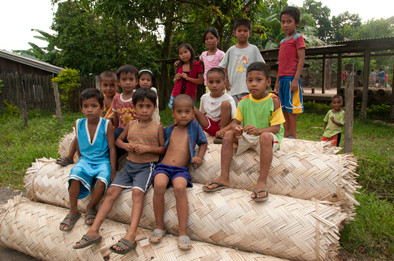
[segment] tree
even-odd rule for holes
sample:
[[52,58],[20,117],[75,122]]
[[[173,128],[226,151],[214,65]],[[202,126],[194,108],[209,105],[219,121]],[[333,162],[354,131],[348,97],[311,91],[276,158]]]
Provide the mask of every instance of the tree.
[[332,29],[330,17],[331,11],[327,6],[323,6],[321,2],[313,0],[305,0],[303,3],[303,8],[302,13],[307,13],[309,14],[315,19],[317,28],[318,28],[318,38],[324,41],[325,43],[331,37],[331,33]]
[[343,13],[342,13],[337,16],[333,16],[332,19],[332,23],[333,33],[332,41],[343,41],[343,40],[351,38],[352,34],[353,29],[354,30],[361,25],[361,19],[358,14],[352,14],[347,11]]

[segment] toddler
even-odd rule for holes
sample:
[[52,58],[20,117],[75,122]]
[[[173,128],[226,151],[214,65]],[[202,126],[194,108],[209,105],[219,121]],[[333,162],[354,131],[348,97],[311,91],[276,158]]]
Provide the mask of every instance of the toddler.
[[325,124],[323,136],[321,140],[324,141],[329,141],[334,146],[339,146],[341,138],[341,132],[342,132],[345,120],[345,111],[341,109],[343,104],[343,100],[341,96],[336,95],[332,97],[331,103],[333,108],[329,111],[328,111],[324,119]]

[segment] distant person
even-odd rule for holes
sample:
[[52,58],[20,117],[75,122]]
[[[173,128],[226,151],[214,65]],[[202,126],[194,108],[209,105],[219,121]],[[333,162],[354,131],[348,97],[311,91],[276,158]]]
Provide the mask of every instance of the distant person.
[[375,71],[373,70],[375,69],[372,69],[370,75],[370,85],[374,87],[376,86],[376,81],[377,75]]
[[90,88],[83,91],[80,96],[80,106],[85,118],[77,120],[75,124],[76,133],[76,137],[80,154],[79,160],[71,170],[69,176],[68,185],[70,208],[69,212],[59,226],[60,230],[65,231],[70,231],[81,216],[77,206],[78,199],[86,198],[93,188],[93,193],[92,197],[86,208],[85,220],[85,224],[90,225],[92,224],[96,214],[96,207],[110,183],[116,175],[116,151],[114,143],[114,131],[110,121],[101,117],[103,109],[103,94],[98,90],[94,88]]
[[357,87],[362,87],[363,85],[362,75],[362,71],[361,70],[357,70],[355,73],[354,78],[354,86]]
[[234,22],[234,34],[237,39],[237,44],[229,48],[219,66],[225,70],[226,74],[226,88],[228,92],[233,98],[237,105],[238,100],[249,93],[246,83],[246,73],[248,65],[254,62],[265,62],[258,48],[254,44],[249,44],[248,40],[252,33],[252,26],[249,20],[241,17]]
[[378,74],[379,82],[379,87],[384,87],[385,85],[385,75],[386,75],[385,71],[381,68]]
[[343,100],[340,95],[336,95],[332,97],[331,104],[333,109],[328,111],[324,119],[325,124],[323,136],[321,140],[330,142],[334,146],[339,146],[341,138],[341,133],[343,129],[345,121],[345,111],[341,108],[343,104]]
[[[157,89],[154,87],[156,84],[155,78],[152,71],[150,69],[144,68],[139,71],[138,76],[138,84],[136,85],[136,89],[143,88],[148,88],[153,91],[157,94]],[[160,122],[159,108],[159,100],[157,95],[155,111],[152,116],[153,120]]]
[[302,35],[296,32],[297,27],[300,23],[300,10],[294,7],[285,7],[280,14],[281,28],[286,35],[286,37],[281,41],[280,45],[278,61],[279,65],[278,70],[278,77],[275,86],[275,92],[279,94],[280,99],[283,112],[286,121],[284,124],[284,137],[293,138],[297,138],[297,134],[296,130],[297,126],[297,115],[304,112],[300,75],[301,75],[305,60],[305,43]]

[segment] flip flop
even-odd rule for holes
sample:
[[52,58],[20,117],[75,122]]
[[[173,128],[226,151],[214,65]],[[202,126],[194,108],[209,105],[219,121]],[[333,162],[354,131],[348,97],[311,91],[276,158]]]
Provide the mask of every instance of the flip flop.
[[178,248],[182,250],[190,250],[192,248],[190,240],[190,237],[188,236],[179,236],[178,241]]
[[[252,199],[254,200],[253,201],[259,202],[263,202],[268,200],[268,191],[264,190],[258,190],[260,191],[253,190],[253,194],[254,193],[256,197]],[[263,197],[257,197],[258,192],[259,193],[261,193],[264,192],[267,194]]]
[[74,163],[73,160],[71,160],[65,157],[61,157],[57,159],[56,162],[58,164],[61,166],[66,166]]
[[214,139],[213,142],[215,144],[222,144],[223,143],[223,139],[222,138],[218,138],[218,137]]
[[97,212],[96,210],[88,210],[85,214],[85,224],[88,225],[92,225],[96,216]]
[[[111,251],[118,254],[125,254],[132,250],[136,248],[137,243],[136,242],[132,243],[124,238],[121,238],[118,242],[110,247],[110,251]],[[123,250],[118,250],[114,249],[114,246],[120,247]]]
[[158,229],[154,229],[149,239],[149,242],[154,243],[160,243],[165,235],[166,234],[166,230]]
[[68,227],[69,228],[64,228],[62,229],[59,225],[59,229],[62,231],[70,231],[73,227],[79,218],[80,218],[81,214],[81,213],[77,212],[79,213],[75,216],[73,216],[69,214],[67,214],[63,221],[59,224],[62,225],[67,225]]
[[80,244],[78,245],[74,245],[73,248],[75,249],[79,249],[84,248],[93,244],[98,243],[102,240],[102,237],[95,238],[95,239],[89,236],[85,235],[83,235],[82,239],[76,242]]
[[[213,181],[208,184],[208,186],[206,186],[204,185],[202,188],[203,191],[208,192],[212,192],[220,190],[227,188],[229,187],[220,182],[214,181]],[[214,184],[219,186],[212,188],[207,187],[211,185],[214,185]]]

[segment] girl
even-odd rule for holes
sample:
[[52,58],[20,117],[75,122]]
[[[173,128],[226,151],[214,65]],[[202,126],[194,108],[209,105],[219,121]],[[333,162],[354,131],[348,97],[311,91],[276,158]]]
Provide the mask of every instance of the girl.
[[200,58],[200,62],[204,67],[204,84],[206,87],[206,91],[208,94],[209,90],[207,86],[207,79],[206,75],[209,70],[209,69],[219,67],[219,63],[223,58],[225,54],[224,52],[217,48],[218,42],[220,41],[220,37],[219,37],[217,32],[216,29],[212,28],[209,28],[205,31],[203,41],[208,49],[208,51],[205,51],[200,55],[199,60]]
[[203,72],[202,65],[198,62],[194,60],[194,51],[191,45],[186,43],[182,43],[178,48],[178,53],[180,61],[177,66],[176,72],[177,72],[173,79],[174,85],[168,106],[172,109],[173,105],[173,100],[177,95],[182,94],[186,94],[190,96],[194,101],[196,96],[197,88],[197,84],[203,84]]
[[[153,87],[155,84],[155,79],[151,70],[147,69],[142,69],[139,71],[138,78],[138,84],[136,87],[136,89],[143,88],[149,88],[155,92],[157,95],[157,89],[154,87]],[[156,103],[156,108],[151,118],[157,121],[160,122],[159,107],[159,101],[157,96]]]

